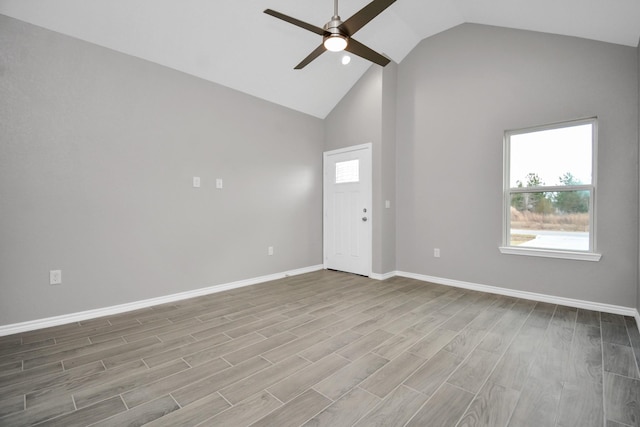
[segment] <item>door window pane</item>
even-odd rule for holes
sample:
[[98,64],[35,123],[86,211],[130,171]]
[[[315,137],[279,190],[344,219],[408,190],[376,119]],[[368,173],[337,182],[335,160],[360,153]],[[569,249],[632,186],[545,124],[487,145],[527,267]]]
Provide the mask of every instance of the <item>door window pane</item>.
[[359,159],[354,159],[356,160],[352,160],[341,162],[336,162],[336,171],[335,182],[336,184],[358,182],[359,180]]

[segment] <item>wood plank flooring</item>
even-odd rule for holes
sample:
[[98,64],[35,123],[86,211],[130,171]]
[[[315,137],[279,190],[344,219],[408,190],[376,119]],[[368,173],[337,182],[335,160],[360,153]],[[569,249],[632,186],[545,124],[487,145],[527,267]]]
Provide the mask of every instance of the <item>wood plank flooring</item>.
[[401,278],[380,281],[333,271],[321,271],[127,313],[0,338],[0,426],[275,426],[581,426],[638,426],[640,422],[640,334],[633,318],[464,290]]

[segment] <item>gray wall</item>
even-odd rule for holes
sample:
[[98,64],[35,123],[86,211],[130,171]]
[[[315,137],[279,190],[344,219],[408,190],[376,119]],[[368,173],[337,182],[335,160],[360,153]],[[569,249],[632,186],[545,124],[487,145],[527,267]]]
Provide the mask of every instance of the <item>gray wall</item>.
[[[640,41],[637,48],[638,66],[638,146],[640,151]],[[639,258],[638,269],[639,267],[638,274],[638,284],[637,297],[636,308],[640,308],[640,260]],[[638,254],[640,258],[640,234],[639,236]],[[640,168],[640,153],[639,151],[639,155],[638,162]],[[638,217],[640,223],[640,213]],[[640,169],[639,172],[639,181],[640,179]]]
[[[321,172],[324,130],[322,121],[163,67],[0,16],[0,325],[77,312],[181,292],[322,263]],[[59,286],[49,286],[49,269],[62,269],[63,284]],[[202,177],[202,189],[191,188],[192,176]],[[215,190],[214,180],[224,178],[224,190]],[[275,256],[267,256],[268,245],[275,245]]]
[[[380,274],[394,272],[396,269],[396,164],[397,94],[397,74],[398,66],[392,60],[382,71],[383,75],[382,90],[382,132],[382,143],[380,159],[381,179],[380,187],[381,192],[380,208],[383,212],[381,223],[380,239],[382,247],[382,255],[379,270]],[[390,209],[384,206],[385,200],[390,201]]]
[[[372,142],[373,179],[372,194],[373,212],[373,254],[372,267],[373,273],[384,274],[395,270],[395,130],[397,65],[392,62],[384,68],[373,65],[345,96],[325,119],[325,151]],[[392,207],[388,210],[384,206],[384,200],[392,200]]]
[[325,119],[325,138],[324,149],[327,151],[370,142],[375,145],[379,145],[381,138],[381,130],[380,120],[382,112],[381,98],[382,94],[382,73],[380,68],[372,66],[336,106]]
[[[398,66],[372,67],[324,121],[156,65],[0,16],[0,325],[8,324],[140,300],[322,263],[321,165],[322,151],[369,142],[374,143],[374,272],[383,274],[395,270],[626,306],[640,303],[638,272],[638,217],[639,76],[638,49],[566,37],[467,24],[425,40]],[[604,258],[596,263],[500,255],[501,236],[502,138],[504,130],[595,115],[599,116],[598,246]],[[48,270],[63,269],[63,285],[49,286]],[[191,176],[202,177],[202,189],[191,188]],[[225,189],[215,190],[214,180],[223,177]],[[432,258],[434,246],[442,249],[442,258]],[[266,255],[268,245],[276,246],[273,258]],[[391,209],[384,209],[384,200],[391,200]]]
[[[638,254],[638,54],[634,48],[568,37],[470,24],[465,24],[425,40],[400,64],[398,72],[398,113],[397,162],[398,232],[397,262],[399,270],[444,278],[631,307],[636,302]],[[556,122],[591,116],[599,117],[597,212],[598,251],[603,254],[600,262],[574,261],[500,254],[502,222],[502,147],[504,130]],[[441,258],[433,258],[433,247],[441,248]]]

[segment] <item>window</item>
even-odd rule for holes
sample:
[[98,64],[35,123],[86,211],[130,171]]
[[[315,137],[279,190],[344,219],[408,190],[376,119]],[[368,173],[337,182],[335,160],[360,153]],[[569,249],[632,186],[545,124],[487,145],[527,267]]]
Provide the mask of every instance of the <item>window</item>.
[[597,261],[601,256],[595,252],[594,201],[595,193],[597,130],[597,121],[595,118],[506,132],[504,144],[504,228],[502,253],[588,260]]
[[335,183],[337,184],[346,183],[359,182],[359,159],[352,160],[335,163],[336,172]]

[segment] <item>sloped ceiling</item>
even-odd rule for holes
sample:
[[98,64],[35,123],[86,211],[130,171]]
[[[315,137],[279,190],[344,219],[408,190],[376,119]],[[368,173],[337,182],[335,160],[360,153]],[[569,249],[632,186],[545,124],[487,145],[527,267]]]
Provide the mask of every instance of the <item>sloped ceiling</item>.
[[[328,21],[333,13],[333,0],[0,0],[0,13],[33,24],[178,70],[323,119],[372,64],[355,56],[349,65],[341,65],[342,54],[326,52],[303,70],[293,70],[294,66],[321,43],[319,36],[264,14],[263,9],[270,8],[318,26]],[[636,47],[640,37],[640,0],[399,0],[357,33],[356,39],[399,63],[423,39],[465,22],[500,26],[573,36]],[[367,4],[369,0],[341,0],[339,14],[345,20]]]

